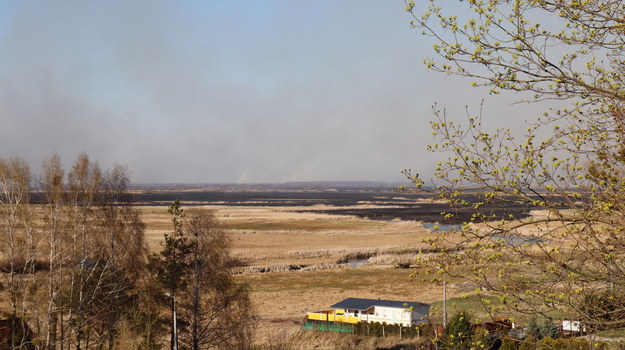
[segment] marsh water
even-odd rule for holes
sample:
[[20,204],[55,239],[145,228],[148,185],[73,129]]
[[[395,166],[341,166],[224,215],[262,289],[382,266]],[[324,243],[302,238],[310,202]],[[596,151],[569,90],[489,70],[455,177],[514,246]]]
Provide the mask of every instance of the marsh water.
[[[445,227],[455,230],[454,226],[469,220],[474,212],[470,209],[455,209],[454,220],[445,220],[440,213],[449,209],[447,205],[435,200],[437,195],[430,193],[398,192],[396,186],[380,184],[335,184],[331,183],[309,184],[272,184],[222,185],[198,184],[196,189],[173,186],[164,188],[144,186],[137,189],[133,196],[137,205],[158,206],[167,205],[176,200],[180,200],[184,206],[205,205],[246,206],[301,207],[298,211],[321,213],[336,215],[348,215],[375,220],[393,221],[398,220],[406,221],[439,222]],[[484,205],[482,209],[488,211],[494,217],[508,217],[511,213],[517,219],[525,218],[533,208],[519,204],[507,203],[505,207],[492,204]],[[478,199],[470,194],[465,197],[470,202]],[[324,208],[314,207],[323,204]]]
[[[544,239],[519,235],[507,235],[496,234],[489,236],[493,239],[502,239],[507,245],[512,246],[518,246],[528,244],[536,244],[545,243]],[[446,232],[461,231],[463,226],[464,225],[449,224],[423,223],[423,226],[428,229],[435,231],[442,232]]]

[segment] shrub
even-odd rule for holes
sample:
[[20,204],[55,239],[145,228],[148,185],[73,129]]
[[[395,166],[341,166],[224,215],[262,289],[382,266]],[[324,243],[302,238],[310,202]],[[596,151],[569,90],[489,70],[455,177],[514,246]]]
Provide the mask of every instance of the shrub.
[[499,350],[517,350],[519,349],[520,341],[516,339],[514,339],[508,336],[504,336],[502,339],[502,344]]
[[542,337],[541,328],[540,330],[536,316],[532,316],[529,321],[527,328],[527,336],[530,337],[537,339],[541,339]]
[[470,348],[470,341],[473,336],[473,330],[470,321],[471,314],[465,311],[461,311],[453,315],[446,326],[441,342],[442,346],[449,349],[458,349],[462,350]]
[[506,337],[504,338],[502,346],[499,350],[515,350],[518,345],[518,350],[586,350],[590,349],[597,350],[607,350],[607,343],[603,342],[591,342],[584,338],[560,338],[556,339],[548,337],[538,340],[533,337],[528,337],[520,342]]
[[559,329],[551,318],[546,318],[541,328],[540,329],[540,333],[543,338],[554,338],[552,339],[558,338],[559,333]]
[[584,338],[559,338],[561,339],[544,338],[538,342],[537,347],[540,350],[586,350],[590,349],[597,350],[603,350],[607,349],[607,343],[603,342],[591,342]]
[[354,325],[354,334],[357,335],[377,337],[382,337],[384,333],[384,337],[392,336],[404,338],[429,337],[430,333],[429,333],[426,325],[422,325],[402,326],[393,324],[379,323],[375,322],[373,323],[361,322]]
[[529,336],[525,338],[526,339],[520,341],[518,348],[520,350],[536,350],[537,348],[537,338],[536,338],[532,336]]

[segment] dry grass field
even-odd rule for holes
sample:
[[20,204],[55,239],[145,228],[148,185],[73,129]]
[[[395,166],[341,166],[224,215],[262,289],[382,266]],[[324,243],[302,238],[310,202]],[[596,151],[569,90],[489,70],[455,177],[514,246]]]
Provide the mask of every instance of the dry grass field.
[[[391,221],[385,222],[368,220],[355,217],[306,212],[302,210],[324,210],[324,204],[312,207],[226,206],[213,206],[193,207],[205,210],[213,210],[230,235],[233,243],[233,255],[242,262],[242,273],[236,277],[249,283],[252,297],[259,322],[257,332],[258,340],[263,341],[271,337],[285,336],[297,331],[306,312],[323,309],[347,297],[392,299],[429,302],[441,300],[440,288],[430,283],[410,281],[410,273],[419,272],[416,268],[397,268],[395,257],[414,262],[417,250],[429,247],[422,240],[434,234],[419,222]],[[165,207],[142,207],[147,228],[146,236],[148,243],[153,250],[158,250],[163,234],[171,230],[170,218]],[[368,263],[358,266],[336,263],[353,258]],[[449,288],[449,297],[458,296],[467,291],[454,287]],[[277,272],[249,273],[254,267]],[[308,268],[295,271],[283,271],[291,265]]]

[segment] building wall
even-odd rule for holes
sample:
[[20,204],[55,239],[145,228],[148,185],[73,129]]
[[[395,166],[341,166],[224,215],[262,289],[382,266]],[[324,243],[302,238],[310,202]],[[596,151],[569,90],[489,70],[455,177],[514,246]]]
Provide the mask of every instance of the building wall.
[[360,315],[360,320],[368,322],[385,322],[388,324],[400,324],[408,326],[416,323],[412,321],[414,319],[413,312],[406,311],[402,308],[398,308],[382,307],[376,306],[374,309],[372,314],[364,314]]
[[375,306],[365,312],[361,313],[355,310],[348,310],[340,309],[324,311],[308,314],[308,319],[315,320],[339,322],[357,323],[358,320],[366,322],[375,322],[391,324],[399,324],[407,326],[424,323],[426,318],[429,313],[429,306],[424,306],[411,311],[407,311],[403,308],[399,308]]
[[429,313],[430,309],[429,305],[421,305],[413,310],[411,314],[413,324],[419,324],[423,323],[428,322]]

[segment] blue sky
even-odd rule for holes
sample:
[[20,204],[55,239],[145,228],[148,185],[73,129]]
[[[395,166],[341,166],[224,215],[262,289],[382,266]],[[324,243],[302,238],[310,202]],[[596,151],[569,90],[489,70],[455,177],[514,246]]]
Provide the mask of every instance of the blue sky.
[[[32,1],[0,1],[0,157],[25,157],[37,171],[44,158],[57,151],[68,166],[80,152],[86,152],[106,168],[116,163],[128,165],[134,182],[255,182],[368,180],[402,181],[401,169],[410,167],[428,177],[440,156],[424,151],[431,138],[428,123],[433,117],[430,106],[436,101],[461,114],[465,104],[477,105],[486,92],[468,88],[471,82],[426,71],[421,62],[430,52],[430,44],[415,30],[411,30],[402,0],[126,1]],[[492,110],[496,112],[511,106],[494,102]]]

